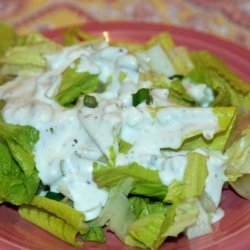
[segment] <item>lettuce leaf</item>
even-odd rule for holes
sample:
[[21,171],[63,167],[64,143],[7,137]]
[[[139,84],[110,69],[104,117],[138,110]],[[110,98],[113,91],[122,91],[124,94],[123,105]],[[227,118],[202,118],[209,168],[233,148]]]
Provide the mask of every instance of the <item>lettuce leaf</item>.
[[226,165],[225,173],[228,179],[230,184],[237,193],[243,197],[250,199],[250,190],[249,186],[250,174],[250,167],[249,163],[250,159],[250,126],[242,132],[241,137],[236,140],[226,151],[226,155],[228,158]]
[[235,176],[236,178],[241,176],[245,174],[250,174],[250,167],[249,163],[250,157],[250,127],[249,127],[243,131],[241,137],[232,144],[226,151],[226,155],[228,159],[226,163],[226,168],[225,172],[227,176],[231,177]]
[[197,106],[195,100],[190,96],[188,94],[186,90],[182,84],[183,83],[179,80],[173,80],[171,84],[169,90],[169,99],[170,101],[183,106]]
[[168,191],[164,199],[164,202],[170,203],[174,203],[174,204],[178,203],[182,201],[184,197],[183,192],[184,187],[182,182],[177,180],[172,180],[168,187]]
[[167,54],[174,67],[177,74],[186,75],[191,71],[194,67],[189,51],[184,47],[180,46],[177,46],[167,50]]
[[195,66],[194,70],[190,73],[189,77],[195,81],[196,81],[208,84],[214,91],[216,95],[214,103],[215,106],[237,106],[241,112],[249,111],[250,107],[250,85],[244,81],[219,58],[205,51],[198,52],[192,52],[191,56]]
[[66,222],[74,228],[81,233],[86,232],[87,228],[88,228],[85,222],[84,223],[85,218],[84,214],[78,211],[66,204],[58,201],[39,196],[35,196],[30,205],[35,207],[46,211],[53,214],[59,218],[63,219]]
[[3,202],[7,202],[11,203],[15,205],[19,205],[30,202],[35,194],[39,184],[38,172],[34,169],[32,173],[27,177],[16,162],[11,153],[6,142],[2,141],[0,136],[0,196],[0,200]]
[[75,102],[81,94],[87,94],[95,91],[100,83],[98,78],[96,75],[92,75],[87,72],[77,72],[77,65],[74,66],[76,67],[69,67],[63,72],[62,77],[62,81],[58,92],[55,98],[61,105],[66,106]]
[[141,166],[136,163],[133,163],[125,166],[110,167],[108,166],[103,166],[99,164],[94,164],[93,176],[95,181],[100,187],[104,187],[111,188],[117,185],[119,181],[129,178],[133,178],[135,183],[130,193],[136,194],[143,195],[151,197],[155,197],[161,199],[166,195],[167,190],[167,186],[163,185],[160,179],[158,171],[147,169]]
[[89,223],[87,223],[89,227],[89,230],[84,234],[80,234],[79,237],[80,237],[85,241],[91,241],[100,243],[104,243],[106,242],[106,238],[104,233],[104,229],[102,227],[98,226],[91,226],[91,224]]
[[41,34],[35,33],[31,33],[21,39],[19,39],[19,43],[12,47],[7,50],[6,51],[0,61],[3,65],[0,71],[0,75],[25,75],[31,73],[38,72],[42,72],[46,69],[47,65],[45,60],[44,55],[50,53],[54,53],[61,48],[61,46],[46,38]]
[[132,246],[144,246],[144,248],[157,249],[158,246],[155,245],[155,243],[159,238],[161,235],[161,227],[166,217],[164,212],[158,212],[160,213],[155,213],[139,219],[134,222],[128,229],[128,235],[125,239],[125,243]]
[[81,243],[77,237],[76,238],[78,232],[75,228],[68,224],[63,220],[59,218],[53,214],[33,206],[23,205],[21,206],[20,206],[18,211],[20,216],[24,219],[38,226],[62,240],[76,246],[81,245]]
[[30,176],[33,172],[35,165],[33,157],[33,149],[36,142],[38,141],[39,137],[39,133],[36,129],[29,126],[22,126],[10,124],[8,124],[0,120],[0,135],[6,142],[14,158],[19,165],[26,176]]
[[197,207],[199,211],[198,216],[196,222],[192,225],[189,226],[185,231],[185,235],[190,239],[198,237],[205,234],[210,233],[212,232],[211,219],[209,215],[205,210],[202,205],[197,199],[196,201]]
[[242,197],[246,198],[246,199],[250,200],[250,184],[249,186],[250,180],[250,174],[244,174],[244,175],[240,177],[235,181],[230,182],[230,186]]
[[164,202],[172,203],[176,204],[182,202],[180,201],[186,200],[192,198],[196,198],[200,197],[203,193],[205,186],[205,182],[208,175],[207,164],[206,165],[207,158],[206,156],[194,151],[187,154],[187,164],[185,169],[183,181],[174,180],[170,183],[168,187],[168,191],[164,199]]
[[127,234],[127,229],[130,224],[135,220],[135,217],[129,203],[127,196],[134,184],[133,178],[129,178],[119,182],[115,187],[111,188],[107,202],[97,220],[97,225],[102,226],[107,225],[108,229],[115,233],[120,239],[124,239]]
[[132,144],[129,143],[124,140],[120,139],[119,142],[119,152],[124,154],[128,153],[128,151],[132,148]]
[[24,205],[20,206],[18,211],[21,217],[40,227],[54,235],[59,238],[73,245],[79,245],[83,242],[77,237],[78,233],[85,234],[88,230],[88,225],[84,222],[85,218],[84,214],[75,210],[75,209],[64,203],[49,199],[45,197],[35,196],[31,203],[28,205]]
[[33,148],[39,137],[39,134],[37,130],[31,127],[27,126],[23,126],[8,124],[0,120],[0,190],[0,194],[1,200],[17,205],[30,202],[35,194],[36,190],[38,189],[39,181],[37,170],[35,169],[35,165],[33,155]]
[[128,235],[125,239],[125,243],[131,246],[137,246],[145,248],[156,249],[164,242],[166,238],[171,236],[176,237],[188,227],[196,222],[198,214],[198,209],[194,201],[185,201],[187,202],[180,203],[176,205],[172,205],[167,208],[166,211],[162,211],[157,213],[153,213],[148,216],[139,219],[135,221],[129,226],[128,231]]
[[129,202],[132,208],[133,212],[137,219],[138,218],[142,218],[154,213],[163,212],[165,212],[168,206],[164,203],[159,201],[151,200],[148,198],[144,198],[136,196],[134,196],[129,198]]
[[208,173],[206,162],[206,156],[196,152],[192,152],[187,155],[187,164],[184,175],[183,184],[183,194],[185,199],[197,197],[201,196],[203,192],[205,185],[205,181],[207,177]]
[[5,39],[0,39],[0,58],[5,52],[5,51],[16,44],[16,39],[17,37],[14,29],[6,24],[4,23],[0,23],[0,37],[4,38]]
[[250,85],[248,84],[244,81],[228,66],[218,57],[206,51],[200,51],[198,52],[192,52],[191,56],[193,61],[194,61],[195,65],[203,65],[208,70],[214,71],[215,72],[225,80],[235,92],[243,94],[247,94],[250,93]]
[[[194,66],[190,55],[188,51],[185,47],[175,45],[173,40],[170,34],[166,32],[164,32],[152,37],[146,44],[146,45],[148,49],[149,58],[154,61],[152,62],[153,68],[157,69],[156,70],[157,73],[159,69],[160,68],[154,67],[159,64],[158,63],[159,60],[154,60],[154,58],[164,58],[164,59],[170,68],[173,67],[172,71],[170,69],[168,76],[174,75],[175,73],[177,74],[186,75]],[[162,72],[161,73],[165,74],[169,70],[166,68],[162,68]],[[161,57],[156,56],[161,54]],[[161,48],[162,50],[164,53],[161,52]],[[173,73],[171,75],[170,72],[172,72]]]
[[93,35],[80,29],[79,27],[73,27],[75,28],[66,29],[68,30],[64,31],[62,36],[63,38],[63,44],[67,46],[80,43],[81,42],[88,40],[92,40],[97,37]]

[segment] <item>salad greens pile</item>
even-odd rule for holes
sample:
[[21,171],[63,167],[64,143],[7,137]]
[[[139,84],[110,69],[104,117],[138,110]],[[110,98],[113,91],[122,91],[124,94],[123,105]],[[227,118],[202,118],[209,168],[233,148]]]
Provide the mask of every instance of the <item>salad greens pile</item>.
[[[164,147],[160,149],[165,154],[174,154],[181,151],[185,152],[187,162],[182,181],[175,179],[167,185],[162,183],[159,172],[153,168],[146,168],[135,162],[120,166],[116,164],[117,152],[125,155],[133,148],[132,144],[118,137],[109,151],[103,153],[103,161],[96,161],[93,165],[93,179],[100,188],[108,191],[108,198],[98,217],[89,221],[83,213],[76,210],[71,199],[59,193],[54,193],[40,181],[34,155],[34,148],[39,139],[39,131],[31,126],[11,124],[6,122],[0,112],[0,203],[12,203],[19,206],[19,213],[21,217],[35,224],[59,238],[73,245],[78,246],[88,241],[103,243],[107,240],[104,232],[105,228],[115,233],[117,237],[127,245],[144,248],[157,249],[169,237],[176,237],[181,233],[185,233],[187,237],[192,238],[212,231],[210,214],[215,213],[218,207],[204,190],[209,173],[207,163],[211,151],[221,152],[226,159],[224,163],[226,182],[241,196],[250,200],[250,127],[245,121],[250,109],[250,85],[237,76],[221,59],[207,51],[190,52],[184,46],[176,46],[169,33],[163,33],[153,37],[143,44],[110,41],[111,46],[124,47],[143,64],[145,55],[150,59],[147,70],[140,73],[141,80],[153,82],[149,88],[142,88],[131,96],[134,107],[146,102],[153,118],[165,108],[161,106],[152,106],[151,89],[167,89],[169,101],[179,107],[192,108],[210,108],[217,118],[219,127],[212,139],[205,138],[202,130],[193,131],[182,138],[181,145],[176,148]],[[48,69],[44,55],[61,51],[63,47],[79,44],[93,47],[103,41],[102,37],[95,36],[76,28],[66,31],[63,35],[64,45],[58,44],[35,32],[24,36],[18,35],[11,27],[0,23],[0,44],[0,88],[20,75],[42,74]],[[108,85],[103,84],[96,74],[76,70],[81,62],[77,59],[74,65],[65,69],[61,76],[62,80],[54,100],[69,110],[80,102],[84,106],[94,110],[98,105],[98,100],[91,94],[104,92]],[[188,91],[190,82],[195,86],[201,86],[204,91],[204,96],[196,96]],[[119,79],[122,83],[126,77],[126,72],[120,72]],[[4,108],[6,100],[0,99],[0,111]],[[199,149],[203,149],[208,155],[201,153]],[[53,134],[53,127],[50,132]]]

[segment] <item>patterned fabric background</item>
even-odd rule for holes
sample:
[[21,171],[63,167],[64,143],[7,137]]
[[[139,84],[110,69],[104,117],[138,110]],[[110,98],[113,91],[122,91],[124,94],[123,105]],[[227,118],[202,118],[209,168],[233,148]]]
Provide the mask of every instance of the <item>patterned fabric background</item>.
[[64,26],[96,21],[98,22],[113,21],[131,21],[161,23],[172,24],[211,33],[215,35],[223,37],[236,43],[246,48],[250,48],[250,0],[49,0],[0,0],[0,20],[11,24],[23,33],[33,30],[39,31],[48,29],[52,29]]

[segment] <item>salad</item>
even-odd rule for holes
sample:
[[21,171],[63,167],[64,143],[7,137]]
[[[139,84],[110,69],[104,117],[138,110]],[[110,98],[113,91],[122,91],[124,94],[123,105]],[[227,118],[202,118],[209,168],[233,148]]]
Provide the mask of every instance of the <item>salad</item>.
[[6,39],[0,41],[0,202],[17,205],[20,216],[68,243],[77,246],[89,241],[105,243],[105,229],[114,233],[124,244],[134,247],[157,249],[169,238],[184,234],[191,239],[212,232],[212,224],[223,218],[224,213],[220,206],[222,190],[230,186],[242,197],[250,200],[249,165],[250,129],[245,121],[250,108],[250,86],[236,75],[222,60],[206,51],[189,52],[184,46],[176,46],[169,33],[160,33],[143,44],[111,41],[106,37],[92,35],[76,28],[67,30],[63,35],[64,44],[58,44],[37,33],[21,36],[5,24],[0,24],[0,35]]

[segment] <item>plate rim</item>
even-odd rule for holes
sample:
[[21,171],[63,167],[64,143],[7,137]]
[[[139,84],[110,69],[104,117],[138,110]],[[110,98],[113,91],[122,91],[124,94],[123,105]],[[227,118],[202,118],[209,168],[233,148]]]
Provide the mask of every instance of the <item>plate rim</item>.
[[[94,22],[81,23],[73,25],[65,26],[49,30],[46,30],[42,32],[45,36],[49,36],[52,34],[58,34],[70,28],[78,27],[82,29],[88,29],[86,30],[95,29],[110,29],[119,31],[122,27],[123,30],[124,28],[133,30],[138,29],[145,25],[148,30],[144,29],[142,33],[149,31],[149,33],[153,31],[158,32],[165,30],[169,31],[170,33],[181,34],[189,34],[190,32],[198,39],[202,38],[208,39],[212,39],[220,44],[217,45],[227,45],[230,49],[230,50],[241,54],[245,57],[250,57],[250,49],[249,49],[238,44],[223,37],[207,32],[193,29],[188,27],[184,27],[170,24],[143,22],[114,21],[102,22],[98,22],[92,21]],[[248,60],[248,61],[250,65],[250,61]]]

